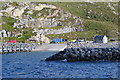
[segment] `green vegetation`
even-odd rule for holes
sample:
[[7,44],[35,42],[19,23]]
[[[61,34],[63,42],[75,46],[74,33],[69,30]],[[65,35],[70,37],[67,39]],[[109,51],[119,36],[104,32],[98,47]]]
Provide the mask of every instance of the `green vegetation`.
[[84,23],[84,28],[83,26],[84,30],[85,31],[79,32],[75,32],[60,34],[53,34],[45,35],[51,39],[56,38],[61,38],[70,40],[78,38],[82,39],[86,37],[88,41],[89,40],[93,40],[93,37],[96,35],[107,35],[109,39],[110,38],[114,38],[119,36],[117,35],[116,35],[118,31],[118,26],[115,24],[111,22],[109,22],[103,21],[105,22],[101,21],[89,20],[85,20]]
[[[100,2],[98,2],[94,4],[89,3],[85,2],[65,2],[67,3],[63,2],[61,3],[55,2],[57,3],[53,2],[55,3],[49,3],[52,4],[61,8],[65,10],[66,11],[70,12],[71,14],[75,15],[84,19],[87,19],[88,16],[90,16],[90,19],[101,21],[108,21],[112,22],[117,23],[117,17],[116,19],[117,15],[113,14],[109,7],[107,7],[107,1],[106,3]],[[119,8],[115,7],[116,10],[115,11],[119,10],[117,9]],[[118,4],[116,3],[110,3],[113,5],[114,4]],[[92,11],[89,13],[87,12]]]
[[25,9],[23,15],[27,15],[28,13],[26,12],[30,10],[29,9]]
[[42,29],[46,29],[46,27],[39,27],[37,28],[38,30]]
[[7,24],[8,24],[12,26],[16,20],[10,17],[2,16],[2,20]]
[[5,22],[2,26],[3,29],[7,31],[11,31],[10,32],[14,31],[14,28],[12,26],[16,20],[10,17],[2,16],[2,21]]
[[36,28],[40,30],[41,29],[57,29],[55,30],[60,29],[65,27],[63,26],[57,26],[53,27],[42,27]]
[[[110,3],[115,9],[116,10],[111,10],[108,6],[107,8],[108,3],[99,2],[92,4],[93,3],[81,2],[50,2],[48,3],[44,2],[44,4],[52,4],[60,8],[65,9],[63,10],[69,12],[73,15],[79,17],[83,20],[83,24],[84,26],[82,27],[84,31],[80,32],[79,31],[75,32],[60,34],[50,34],[46,36],[50,38],[50,39],[55,38],[60,38],[69,39],[69,40],[78,38],[83,39],[85,37],[87,37],[87,40],[92,40],[95,35],[107,35],[109,39],[116,38],[119,36],[118,33],[118,16],[113,13],[112,11],[114,11],[118,12],[118,7],[116,5],[119,3]],[[18,32],[17,30],[18,34],[19,32],[23,33],[21,38],[12,37],[8,39],[16,39],[16,40],[24,42],[33,35],[36,35],[32,33],[32,28],[25,28],[18,30],[17,28]],[[10,17],[2,16],[2,19],[4,23],[1,27],[7,31],[11,31],[9,32],[15,31],[15,28],[12,27],[13,24],[16,20]],[[47,16],[49,15],[49,11],[52,15],[54,11],[54,9],[51,9],[45,8],[39,11],[37,10],[33,10],[33,14],[30,15],[31,17],[36,19],[42,17],[46,18],[46,14]],[[62,25],[63,26],[58,26],[47,28],[49,27],[41,27],[37,29],[57,29],[64,28],[64,25],[75,27],[77,28],[77,27],[81,25],[71,25],[75,23],[75,19],[72,18],[74,17],[71,17],[66,20],[62,21],[62,20],[60,21]],[[13,6],[17,6],[19,5],[15,2],[9,4]],[[30,9],[26,9],[24,13],[22,14],[27,15],[28,15],[27,12]],[[37,5],[42,2],[32,2]],[[53,17],[48,17],[50,18],[57,18],[57,16],[51,16]],[[58,17],[60,17],[63,15],[58,14]],[[117,39],[120,40],[120,38]],[[2,7],[5,8],[7,7]],[[72,24],[67,24],[70,23]],[[40,12],[40,16],[39,14]]]
[[36,34],[32,33],[33,29],[31,28],[23,28],[25,29],[21,29],[23,30],[22,35],[21,39],[20,37],[18,41],[20,41],[24,42],[32,36]]
[[37,15],[41,12],[38,10],[33,10],[33,14],[31,14],[32,18],[37,18],[42,17]]
[[[41,12],[42,16],[47,15],[49,15],[49,10],[51,9],[47,8],[43,8],[40,12]],[[51,13],[52,13],[52,12],[51,11]]]
[[63,26],[57,26],[53,27],[48,28],[50,29],[60,29],[65,27]]
[[[55,35],[48,35],[53,38],[54,37],[58,36],[59,37],[68,38],[61,35],[70,36],[68,39],[73,39],[77,37],[83,38],[86,37],[91,40],[95,35],[106,35],[110,38],[117,38],[118,36],[118,20],[117,15],[113,14],[113,13],[111,9],[108,6],[107,8],[108,3],[106,2],[107,3],[99,2],[94,4],[83,2],[74,2],[70,3],[66,2],[67,3],[61,2],[63,3],[59,3],[55,2],[57,3],[50,3],[48,4],[52,4],[61,8],[65,10],[66,11],[67,11],[76,16],[80,17],[83,20],[84,24],[83,22],[84,28],[83,26],[84,31],[82,32],[74,32],[65,34]],[[110,3],[115,9],[116,10],[112,10],[118,12],[118,7],[114,5],[118,3]],[[72,21],[72,17],[70,20],[64,21],[63,22],[61,21],[63,25],[67,25],[67,22]]]
[[[5,22],[2,26],[2,29],[6,30],[7,32],[11,32],[12,35],[15,30],[12,26],[14,24],[15,20],[14,19],[10,17],[2,16],[2,21]],[[3,38],[3,40],[10,40],[11,37],[7,37],[9,38]]]
[[61,38],[70,40],[75,39],[77,38],[82,39],[86,37],[87,37],[87,40],[92,40],[94,38],[91,38],[95,36],[93,35],[88,35],[91,34],[96,34],[93,32],[94,33],[88,32],[82,31],[84,32],[74,32],[61,34],[53,34],[45,35],[51,39],[56,38]]
[[[97,35],[107,35],[109,39],[110,38],[118,37],[118,35],[116,35],[118,32],[118,25],[111,22],[103,21],[87,20],[85,20],[84,23],[84,30],[87,32],[91,31],[90,32],[92,33],[93,32]],[[92,23],[92,24],[91,25],[91,23]],[[90,35],[91,35],[91,34],[90,33]]]
[[10,2],[9,4],[15,7],[19,5],[18,4],[17,2]]

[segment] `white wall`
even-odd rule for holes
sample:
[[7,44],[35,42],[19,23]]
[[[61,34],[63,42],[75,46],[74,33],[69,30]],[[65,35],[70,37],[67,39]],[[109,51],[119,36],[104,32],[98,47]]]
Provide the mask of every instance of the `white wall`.
[[105,36],[104,35],[103,42],[103,43],[107,43],[108,42],[108,38]]

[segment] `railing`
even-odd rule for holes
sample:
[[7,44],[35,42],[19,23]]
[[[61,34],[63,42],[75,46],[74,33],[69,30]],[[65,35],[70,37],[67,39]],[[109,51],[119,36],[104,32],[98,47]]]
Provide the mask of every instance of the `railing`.
[[26,52],[31,51],[36,48],[39,44],[35,43],[0,43],[0,53],[4,53],[17,52]]

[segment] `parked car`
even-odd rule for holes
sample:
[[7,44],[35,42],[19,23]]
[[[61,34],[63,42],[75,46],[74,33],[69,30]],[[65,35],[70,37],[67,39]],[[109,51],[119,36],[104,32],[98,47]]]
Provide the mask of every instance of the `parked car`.
[[109,40],[111,41],[115,41],[117,40],[111,39]]
[[18,41],[14,40],[11,40],[6,43],[16,43]]
[[53,41],[49,42],[52,43],[56,43]]

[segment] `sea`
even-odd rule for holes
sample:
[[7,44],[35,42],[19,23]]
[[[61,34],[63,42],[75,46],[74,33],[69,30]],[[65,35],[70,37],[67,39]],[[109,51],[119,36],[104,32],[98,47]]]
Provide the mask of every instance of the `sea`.
[[65,61],[67,60],[57,61],[45,61],[45,57],[46,58],[52,55],[57,53],[57,51],[41,51],[39,52],[21,52],[5,54],[2,54],[2,78],[118,78],[119,76],[119,66],[120,62],[105,61],[91,61],[93,62],[88,61],[70,62]]

